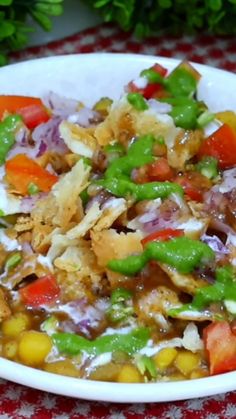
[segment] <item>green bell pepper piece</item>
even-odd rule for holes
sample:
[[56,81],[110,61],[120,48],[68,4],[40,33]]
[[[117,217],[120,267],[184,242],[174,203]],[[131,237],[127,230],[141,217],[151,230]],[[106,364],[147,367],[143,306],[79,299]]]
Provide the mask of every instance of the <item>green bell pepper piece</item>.
[[4,164],[8,153],[15,143],[15,133],[19,125],[22,121],[22,117],[18,115],[9,115],[1,122],[0,123],[0,165]]
[[218,160],[215,158],[211,156],[206,156],[196,165],[196,169],[202,174],[208,178],[211,179],[213,179],[218,176]]

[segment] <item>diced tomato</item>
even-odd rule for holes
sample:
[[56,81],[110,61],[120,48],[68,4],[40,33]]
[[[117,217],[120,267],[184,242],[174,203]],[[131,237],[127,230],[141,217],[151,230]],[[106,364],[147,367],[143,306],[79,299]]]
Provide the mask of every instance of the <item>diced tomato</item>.
[[220,168],[224,169],[232,167],[236,164],[236,133],[229,125],[223,124],[220,128],[207,138],[201,145],[198,153],[198,157],[201,158],[204,156],[212,156],[218,159]]
[[143,90],[142,95],[147,99],[149,99],[155,96],[160,89],[162,89],[162,86],[160,84],[154,83],[149,83]]
[[5,112],[12,113],[20,114],[23,118],[25,124],[29,129],[33,129],[38,125],[43,122],[47,122],[50,117],[47,111],[42,102],[39,98],[23,96],[7,95],[0,95],[0,119],[2,118]]
[[213,375],[227,372],[236,370],[236,336],[233,334],[229,323],[225,321],[220,322],[215,322],[206,327],[203,331],[203,335],[204,345],[209,359],[210,369],[210,374]]
[[155,64],[151,67],[155,72],[159,74],[163,77],[165,77],[167,75],[168,71],[166,68],[161,65],[157,63]]
[[47,122],[50,118],[50,116],[45,107],[40,104],[38,105],[34,104],[36,105],[31,105],[21,108],[16,112],[21,115],[25,124],[29,129],[33,129],[39,125],[39,124]]
[[130,82],[128,85],[128,91],[132,93],[139,93],[143,95],[146,99],[149,99],[153,97],[161,87],[159,84],[154,83],[150,83],[144,88],[140,88],[136,86],[134,82]]
[[183,189],[185,194],[192,200],[194,201],[201,202],[203,201],[203,183],[201,183],[201,179],[203,176],[197,173],[194,173],[195,176],[192,179],[192,174],[187,174],[182,176],[178,176],[175,180],[175,182],[181,185]]
[[149,178],[147,174],[147,166],[143,166],[143,167],[136,169],[133,170],[132,175],[132,179],[135,183],[139,184],[143,184],[149,182]]
[[27,285],[19,290],[20,295],[24,303],[28,306],[35,307],[33,308],[39,307],[44,304],[53,303],[58,298],[60,293],[60,289],[58,285],[54,276],[49,274],[37,279],[33,282]]
[[147,169],[147,173],[151,181],[169,181],[173,178],[174,174],[174,173],[173,169],[169,166],[167,159],[166,159],[162,157],[157,160],[153,163],[149,165]]
[[[137,92],[142,94],[146,99],[149,99],[155,97],[162,97],[166,96],[166,92],[162,85],[161,85],[157,83],[148,83],[146,87],[144,88],[138,88],[133,81],[128,84],[128,91],[133,93]],[[168,70],[160,65],[160,64],[156,63],[155,65],[150,68],[163,77],[166,75]]]
[[40,191],[45,192],[49,192],[54,184],[57,182],[58,178],[56,175],[50,173],[33,160],[26,156],[27,155],[19,154],[14,157],[6,162],[5,166],[6,170],[6,176],[7,180],[15,189],[19,193],[24,195],[28,194],[28,188],[31,183],[37,186]]
[[150,242],[155,241],[165,241],[169,240],[173,238],[180,237],[184,235],[184,231],[180,229],[178,230],[177,230],[169,228],[164,230],[154,232],[147,236],[143,239],[141,241],[142,245],[144,245]]
[[38,98],[25,96],[5,95],[0,95],[0,119],[6,111],[10,113],[16,113],[19,109],[34,105],[42,105],[42,101]]

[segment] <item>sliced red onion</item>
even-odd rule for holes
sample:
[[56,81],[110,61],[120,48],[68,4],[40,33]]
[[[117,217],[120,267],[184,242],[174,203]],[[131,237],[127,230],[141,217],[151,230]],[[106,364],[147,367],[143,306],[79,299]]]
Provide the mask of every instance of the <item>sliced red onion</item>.
[[30,255],[28,254],[33,254],[33,250],[29,242],[23,242],[22,245],[22,250],[25,254]]
[[66,118],[70,115],[76,112],[78,107],[78,101],[69,98],[63,97],[59,95],[54,92],[50,92],[47,96],[43,98],[43,101],[46,106],[47,107],[52,110],[53,114],[57,116],[61,116],[62,118]]
[[214,187],[216,190],[217,186],[219,191],[221,193],[226,193],[230,192],[234,189],[236,188],[236,168],[232,168],[234,169],[231,169],[224,171],[223,175],[223,179],[222,183]]
[[229,233],[227,238],[226,245],[230,245],[231,244],[236,247],[236,233],[232,234],[233,233]]
[[[81,332],[90,337],[90,331],[97,328],[101,322],[105,320],[106,311],[109,305],[108,301],[105,299],[101,299],[95,302],[94,306],[88,304],[85,298],[73,301],[58,307],[59,311],[67,313],[69,317],[69,320],[66,320],[63,324],[66,331],[77,332]],[[57,311],[57,309],[53,309],[52,311]]]
[[225,209],[227,205],[227,200],[225,196],[216,189],[215,190],[215,185],[212,189],[204,194],[204,209],[207,213],[216,214],[224,213]]
[[158,100],[153,99],[149,99],[148,102],[149,108],[160,114],[166,114],[172,111],[172,106],[170,104],[158,101]]
[[29,137],[29,133],[28,129],[24,126],[22,126],[16,133],[15,139],[17,143],[21,146],[27,146],[28,144]]
[[178,220],[181,216],[182,212],[175,202],[174,202],[170,199],[164,201],[160,207],[156,209],[156,218],[151,220],[151,221],[143,223],[143,228],[147,233],[151,233],[155,231],[161,230],[167,228],[176,228]]
[[137,217],[137,219],[139,222],[144,224],[156,220],[157,216],[157,215],[156,211],[152,211],[148,212],[144,214],[139,217]]
[[71,333],[82,334],[88,337],[90,337],[90,333],[91,325],[89,319],[85,319],[77,323],[75,323],[71,320],[62,321],[60,324],[60,328],[65,332],[67,333]]
[[13,158],[15,156],[19,154],[24,154],[33,159],[42,156],[45,152],[52,151],[56,153],[63,154],[67,153],[69,150],[60,135],[59,130],[59,126],[62,120],[61,118],[57,117],[53,117],[47,122],[36,127],[32,133],[32,138],[34,142],[34,145],[29,144],[25,139],[20,141],[22,142],[17,142],[8,154],[7,159]]
[[38,152],[38,154],[37,152],[38,156],[40,156],[44,154],[47,150],[47,144],[42,140],[39,145]]
[[29,196],[25,196],[27,197],[22,198],[20,206],[20,212],[26,214],[31,213],[35,206],[38,201],[48,195],[46,194],[48,193],[40,193],[35,195]]
[[24,154],[33,159],[36,158],[37,152],[37,150],[35,146],[31,146],[29,145],[25,146],[21,146],[16,143],[14,147],[10,150],[7,156],[7,160],[10,159],[19,154]]
[[79,111],[68,116],[67,121],[74,124],[77,124],[83,127],[89,127],[92,123],[97,122],[101,121],[99,120],[101,119],[99,114],[91,109],[84,107],[85,108],[81,108]]
[[59,116],[52,118],[47,122],[36,127],[32,134],[32,137],[35,142],[36,146],[35,148],[36,152],[36,157],[40,157],[42,155],[46,152],[51,151],[61,154],[65,154],[69,151],[61,136],[59,132],[59,126],[62,120]]
[[205,234],[201,237],[201,240],[205,243],[215,252],[217,256],[220,256],[229,254],[229,251],[222,241],[215,235],[212,236]]

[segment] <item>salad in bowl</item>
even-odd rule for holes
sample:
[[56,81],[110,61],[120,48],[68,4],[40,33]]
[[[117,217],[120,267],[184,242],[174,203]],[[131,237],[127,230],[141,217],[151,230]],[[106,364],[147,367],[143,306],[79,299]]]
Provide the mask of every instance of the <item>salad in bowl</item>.
[[232,110],[212,113],[196,94],[201,75],[189,62],[183,62],[170,72],[158,63],[142,71],[138,77],[127,84],[118,100],[103,97],[90,108],[78,100],[65,98],[51,92],[43,98],[0,95],[0,224],[1,267],[0,286],[0,354],[3,358],[48,372],[77,378],[124,383],[142,383],[196,379],[236,370],[236,284],[235,277],[236,255],[236,212],[235,201],[236,179],[236,115]]

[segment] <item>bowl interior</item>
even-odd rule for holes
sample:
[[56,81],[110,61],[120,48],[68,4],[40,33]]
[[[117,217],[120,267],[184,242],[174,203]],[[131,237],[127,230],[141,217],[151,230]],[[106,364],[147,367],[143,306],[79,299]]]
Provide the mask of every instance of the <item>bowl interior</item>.
[[[86,54],[80,55],[62,56],[31,61],[5,67],[0,70],[0,94],[19,94],[35,96],[41,96],[47,94],[50,90],[67,97],[79,99],[89,106],[102,97],[108,96],[114,99],[119,97],[124,85],[133,78],[137,77],[142,69],[149,67],[154,63],[158,62],[169,69],[173,68],[178,64],[178,60],[156,57],[125,54]],[[100,383],[66,377],[61,377],[19,365],[7,360],[0,358],[0,377],[43,390],[74,397],[81,397],[87,399],[120,402],[144,402],[167,401],[210,395],[235,389],[236,372],[225,374],[219,377],[210,377],[199,380],[167,383],[145,384],[134,384]],[[198,97],[206,102],[212,111],[216,111],[229,109],[236,110],[236,76],[230,73],[196,64],[196,67],[203,76],[198,89]]]

